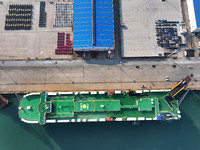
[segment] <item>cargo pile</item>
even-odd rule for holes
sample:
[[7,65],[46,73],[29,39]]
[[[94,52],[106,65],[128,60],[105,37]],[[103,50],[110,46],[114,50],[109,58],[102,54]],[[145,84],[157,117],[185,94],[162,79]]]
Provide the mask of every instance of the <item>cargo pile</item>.
[[45,1],[41,1],[40,4],[40,10],[39,23],[39,27],[46,27],[46,18],[45,5]]
[[57,43],[57,49],[55,49],[55,54],[58,55],[72,55],[73,53],[73,48],[72,43],[70,39],[70,35],[68,32],[66,35],[66,46],[65,43],[65,33],[63,32],[58,32]]
[[9,14],[6,15],[5,28],[5,30],[30,30],[31,28],[32,11],[33,6],[30,4],[12,4],[10,5],[9,6]]
[[55,10],[55,14],[54,27],[72,27],[73,21],[73,4],[61,3],[56,3]]
[[156,28],[155,27],[156,31],[156,35],[157,45],[164,48],[171,49],[178,49],[180,45],[181,43],[182,45],[182,41],[181,36],[178,36],[177,28],[177,24],[180,22],[176,21],[171,21],[163,20],[159,20],[155,22]]

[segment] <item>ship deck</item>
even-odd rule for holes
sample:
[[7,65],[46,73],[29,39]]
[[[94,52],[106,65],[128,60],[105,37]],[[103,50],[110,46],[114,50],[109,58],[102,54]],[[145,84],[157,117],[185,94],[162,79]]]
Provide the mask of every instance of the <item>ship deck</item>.
[[109,94],[98,92],[93,92],[96,94],[91,94],[91,91],[83,94],[79,93],[62,94],[56,93],[48,95],[45,91],[40,94],[36,95],[31,95],[23,98],[20,103],[19,111],[19,115],[22,120],[37,122],[41,124],[49,123],[62,122],[82,122],[105,121],[108,119],[115,119],[116,121],[120,121],[153,120],[159,120],[163,113],[171,113],[173,117],[178,119],[178,109],[177,100],[172,103],[173,108],[171,108],[165,100],[164,97],[167,93],[166,92],[148,93],[142,93],[131,96],[125,92],[121,92],[113,94]]

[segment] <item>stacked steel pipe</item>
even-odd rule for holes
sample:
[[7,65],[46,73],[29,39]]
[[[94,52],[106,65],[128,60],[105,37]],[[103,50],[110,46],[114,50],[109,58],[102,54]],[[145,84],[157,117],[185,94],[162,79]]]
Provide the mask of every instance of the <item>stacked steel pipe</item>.
[[9,14],[6,15],[5,28],[5,30],[30,30],[31,28],[32,11],[32,5],[30,4],[23,5],[21,4],[12,4],[10,5],[9,6]]
[[58,55],[71,55],[73,54],[73,50],[72,43],[70,39],[70,35],[68,32],[66,35],[66,46],[65,43],[65,33],[63,32],[58,32],[57,43],[57,49],[55,49],[55,54]]
[[46,27],[46,18],[45,5],[45,1],[41,1],[40,4],[40,12],[39,23],[39,27]]

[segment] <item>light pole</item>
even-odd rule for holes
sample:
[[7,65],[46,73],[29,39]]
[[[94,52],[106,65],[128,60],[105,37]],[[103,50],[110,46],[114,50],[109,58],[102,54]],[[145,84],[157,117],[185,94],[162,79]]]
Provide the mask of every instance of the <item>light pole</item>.
[[166,57],[169,57],[176,53],[178,51],[176,50],[175,50]]
[[63,74],[66,78],[72,82],[73,85],[75,83],[67,76],[63,70],[61,70],[56,64],[58,63],[55,63],[50,59],[47,58],[51,58],[49,57],[48,57],[42,50],[41,55],[45,56],[49,61],[50,60],[53,65]]
[[[45,54],[42,50],[41,55],[43,55],[47,58],[48,58],[46,54]],[[50,58],[50,57],[49,56],[49,58]]]
[[191,75],[190,73],[189,73],[179,65],[173,60],[169,58],[171,55],[172,55],[177,52],[177,50],[173,50],[175,51],[173,52],[166,57],[170,59],[169,60],[171,61],[177,66],[185,73],[189,76],[194,79],[195,82],[197,80],[192,76]]
[[176,65],[184,72],[188,75],[190,74],[185,70],[173,60],[169,58],[170,56],[171,56],[177,52],[177,50],[173,50],[175,51],[173,52],[166,57],[170,59],[169,60],[171,61]]
[[[7,75],[15,84],[16,86],[18,84],[16,80],[15,82],[15,79],[11,77],[11,75],[3,68],[1,64],[0,65],[1,70],[3,70]],[[2,63],[4,63],[3,61]]]

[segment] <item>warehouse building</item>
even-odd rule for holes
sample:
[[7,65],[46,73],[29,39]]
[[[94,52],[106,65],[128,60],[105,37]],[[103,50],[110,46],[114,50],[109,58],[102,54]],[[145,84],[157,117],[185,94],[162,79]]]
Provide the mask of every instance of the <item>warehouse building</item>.
[[113,0],[74,0],[74,11],[73,38],[73,47],[74,51],[103,51],[114,50],[114,29],[113,8]]
[[190,21],[191,32],[200,32],[200,0],[187,0],[188,8],[189,19]]

